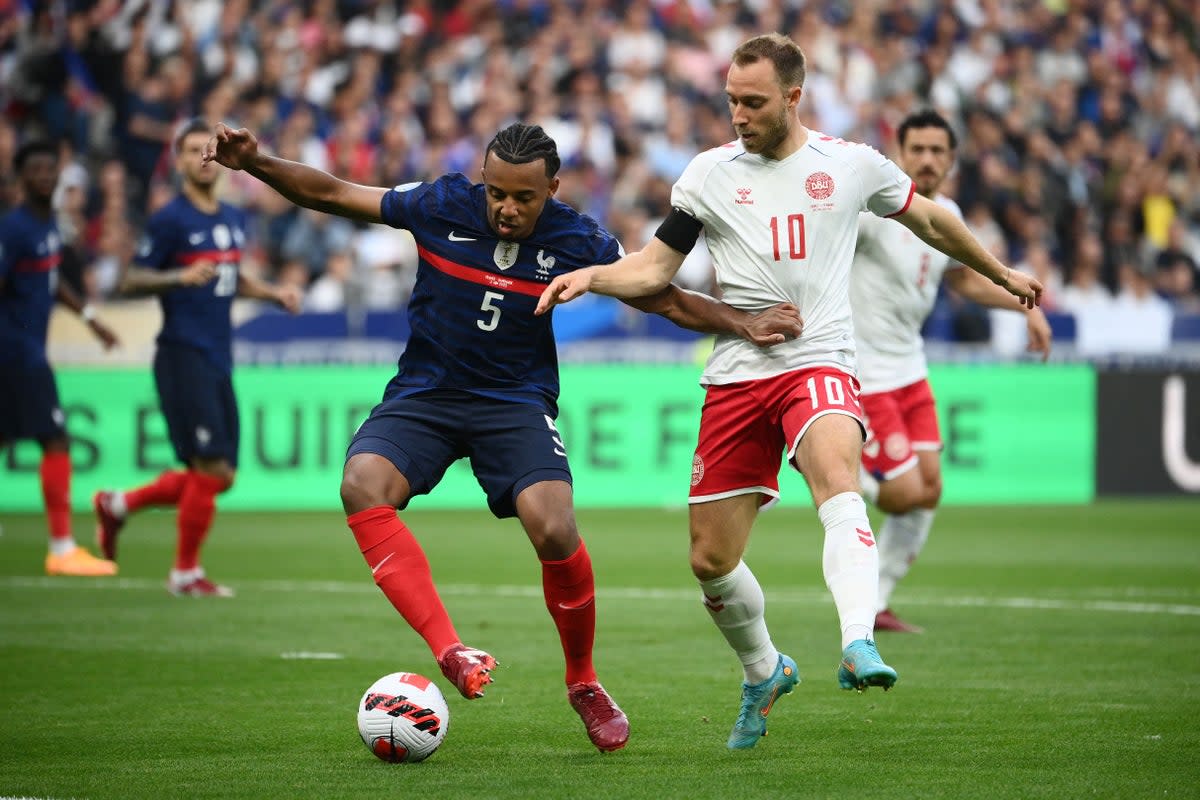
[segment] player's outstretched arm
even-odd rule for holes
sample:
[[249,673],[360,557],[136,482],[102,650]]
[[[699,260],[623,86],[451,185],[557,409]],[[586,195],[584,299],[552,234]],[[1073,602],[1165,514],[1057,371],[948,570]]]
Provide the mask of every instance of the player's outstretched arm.
[[259,151],[257,139],[245,128],[234,130],[218,122],[213,136],[205,146],[203,157],[205,162],[215,161],[230,169],[243,170],[267,184],[295,204],[320,211],[369,222],[381,222],[381,200],[388,190],[381,187],[369,187],[347,182],[321,170],[306,165],[267,155]]
[[960,219],[948,209],[919,194],[915,194],[907,210],[895,218],[923,240],[960,263],[974,270],[1016,297],[1024,307],[1033,308],[1040,303],[1043,287],[1035,278],[1013,270],[1003,264],[984,248]]
[[292,285],[277,285],[271,284],[249,275],[239,272],[237,287],[237,296],[271,301],[290,313],[295,314],[300,311],[303,297],[299,288]]
[[535,314],[544,314],[556,305],[568,302],[590,291],[596,293],[623,299],[637,298],[656,293],[667,287],[686,257],[655,237],[640,251],[631,253],[609,264],[592,266],[559,276],[550,283],[540,297]]
[[773,346],[799,337],[803,330],[803,322],[797,308],[789,303],[780,304],[756,313],[742,311],[702,293],[682,289],[671,283],[667,288],[649,296],[623,300],[629,305],[642,311],[661,315],[683,328],[703,333],[728,334],[736,335],[760,347]]
[[215,262],[205,259],[182,268],[167,270],[159,270],[132,265],[126,267],[119,282],[118,292],[132,295],[164,292],[178,287],[197,286],[205,285],[216,278],[218,271]]
[[950,288],[960,295],[982,306],[1001,309],[1026,312],[1028,351],[1041,353],[1043,362],[1047,360],[1051,349],[1052,333],[1050,326],[1043,312],[1037,308],[1026,308],[1020,299],[984,278],[978,273],[968,269],[956,268],[946,271],[945,279]]

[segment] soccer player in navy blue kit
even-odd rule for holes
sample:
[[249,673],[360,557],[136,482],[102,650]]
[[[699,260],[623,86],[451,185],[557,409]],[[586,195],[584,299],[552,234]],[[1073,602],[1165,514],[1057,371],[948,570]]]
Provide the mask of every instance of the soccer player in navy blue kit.
[[116,574],[116,564],[96,557],[77,544],[71,531],[70,486],[72,470],[64,415],[60,407],[55,378],[45,352],[50,313],[56,300],[78,313],[107,350],[117,343],[116,337],[58,274],[61,244],[52,207],[52,195],[60,172],[57,150],[46,142],[29,142],[20,148],[13,159],[24,197],[24,203],[0,219],[0,387],[0,451],[15,440],[36,439],[43,453],[39,472],[50,537],[45,569],[48,575],[107,576]]
[[177,506],[177,555],[166,586],[175,595],[228,597],[234,591],[209,579],[200,563],[200,550],[214,519],[217,495],[233,486],[238,458],[239,420],[232,380],[232,303],[235,295],[271,301],[294,313],[300,309],[301,296],[293,286],[273,286],[239,270],[248,227],[242,211],[218,199],[219,166],[203,159],[203,149],[213,129],[198,118],[184,124],[175,138],[176,168],[183,181],[180,194],[148,220],[145,237],[122,280],[122,291],[159,293],[164,317],[154,360],[154,376],[160,404],[176,456],[187,469],[166,471],[149,484],[130,491],[100,491],[94,497],[99,545],[107,558],[116,559],[117,536],[129,513],[148,506]]
[[[418,243],[419,269],[408,310],[412,335],[381,401],[351,440],[340,492],[349,525],[380,589],[429,646],[443,673],[467,699],[482,696],[496,662],[489,653],[464,646],[437,594],[428,562],[418,542],[396,513],[414,496],[430,492],[453,461],[467,457],[496,517],[518,516],[541,562],[545,602],[558,630],[565,657],[568,698],[596,747],[605,752],[624,747],[630,734],[627,718],[597,680],[592,658],[595,625],[594,582],[590,557],[576,527],[567,454],[555,426],[559,385],[556,352],[550,319],[533,315],[537,299],[552,277],[594,262],[614,262],[622,252],[617,241],[594,221],[555,199],[560,161],[555,144],[540,127],[515,124],[496,134],[485,154],[482,185],[456,174],[388,189],[355,185],[316,169],[259,153],[252,133],[219,125],[205,157],[257,177],[300,206],[410,230]],[[672,287],[639,305],[699,331],[736,331],[766,346],[799,335],[801,323],[794,307],[777,307],[752,316],[707,297]]]

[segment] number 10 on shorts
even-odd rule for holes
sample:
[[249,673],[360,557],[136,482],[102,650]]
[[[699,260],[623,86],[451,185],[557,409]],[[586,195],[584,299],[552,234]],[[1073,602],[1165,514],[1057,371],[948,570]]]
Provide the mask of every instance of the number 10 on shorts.
[[[842,379],[833,375],[808,377],[806,384],[811,405],[814,410],[830,406],[846,407],[845,391],[843,387]],[[822,395],[818,393],[819,388],[823,388],[823,403]]]

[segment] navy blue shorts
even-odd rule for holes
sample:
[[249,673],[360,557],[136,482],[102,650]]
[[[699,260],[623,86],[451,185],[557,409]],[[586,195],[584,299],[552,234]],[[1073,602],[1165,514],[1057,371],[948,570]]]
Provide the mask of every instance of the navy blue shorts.
[[412,496],[427,494],[439,483],[448,467],[459,458],[469,457],[474,476],[485,492],[490,510],[498,518],[516,516],[515,497],[528,486],[547,480],[572,481],[565,449],[552,418],[540,407],[525,403],[498,400],[462,393],[444,392],[386,400],[375,408],[355,434],[348,448],[347,459],[362,452],[385,456],[409,481]]
[[65,418],[60,406],[55,377],[47,362],[31,363],[20,361],[0,363],[0,415],[0,442],[10,442],[29,439],[43,441],[58,438],[65,435]]
[[190,463],[193,458],[224,459],[233,466],[237,466],[240,431],[238,411],[231,376],[211,363],[198,351],[185,347],[159,345],[154,360],[154,374],[160,405],[177,458],[184,463]]

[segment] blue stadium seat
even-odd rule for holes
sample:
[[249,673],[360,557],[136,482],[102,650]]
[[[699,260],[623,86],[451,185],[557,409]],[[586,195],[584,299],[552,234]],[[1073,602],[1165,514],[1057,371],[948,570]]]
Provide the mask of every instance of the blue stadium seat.
[[1053,311],[1045,314],[1055,340],[1062,342],[1075,340],[1077,329],[1076,320],[1072,314],[1065,312],[1061,312]]
[[1174,341],[1200,341],[1200,314],[1183,314],[1175,316],[1172,331],[1172,337]]

